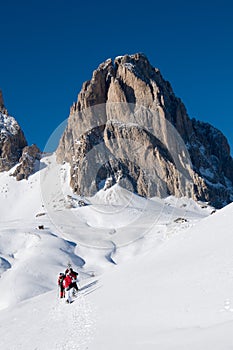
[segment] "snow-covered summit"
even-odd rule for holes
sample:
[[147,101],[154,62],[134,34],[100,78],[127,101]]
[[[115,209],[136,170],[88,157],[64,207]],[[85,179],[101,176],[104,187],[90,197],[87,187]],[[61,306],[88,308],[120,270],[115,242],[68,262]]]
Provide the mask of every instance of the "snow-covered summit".
[[36,169],[36,163],[40,157],[40,151],[36,145],[27,146],[27,142],[23,132],[15,118],[9,115],[4,105],[3,98],[0,90],[0,172],[8,171],[14,167],[18,163],[19,163],[17,167],[11,174],[18,180],[27,179]]
[[19,124],[17,122],[14,117],[8,115],[1,112],[0,113],[0,132],[1,134],[5,134],[16,135],[18,132],[20,128]]
[[23,133],[23,132],[14,117],[12,117],[7,114],[0,111],[0,172],[9,170],[18,162],[21,156],[23,148],[27,145],[27,142]]
[[15,136],[20,128],[16,120],[12,116],[8,115],[8,113],[5,107],[3,97],[2,91],[0,89],[0,134],[6,134],[8,133]]
[[117,206],[125,206],[144,207],[146,202],[148,202],[145,198],[131,192],[123,188],[117,183],[110,187],[111,188],[103,189],[99,190],[91,199],[92,204],[97,204]]
[[0,172],[6,171],[12,168],[19,160],[21,156],[23,148],[28,144],[23,133],[20,127],[15,118],[9,115],[4,105],[2,94],[0,90]]

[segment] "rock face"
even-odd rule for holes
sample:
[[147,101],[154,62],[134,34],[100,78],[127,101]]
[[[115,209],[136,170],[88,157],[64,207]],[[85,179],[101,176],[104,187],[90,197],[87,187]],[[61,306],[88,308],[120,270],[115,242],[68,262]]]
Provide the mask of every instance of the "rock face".
[[152,67],[145,55],[141,54],[118,56],[114,61],[110,59],[100,65],[93,75],[91,80],[84,83],[77,100],[71,108],[67,127],[61,139],[57,152],[57,158],[59,162],[68,161],[71,166],[71,185],[75,193],[86,195],[92,195],[107,183],[120,182],[121,185],[134,192],[147,197],[157,196],[164,197],[169,195],[186,196],[209,202],[217,207],[221,207],[233,200],[233,161],[230,155],[230,150],[226,139],[222,133],[210,125],[189,118],[184,105],[180,99],[176,97],[169,82],[164,80],[159,70]]
[[12,176],[15,176],[17,181],[19,181],[23,179],[27,180],[29,176],[35,172],[36,168],[36,163],[39,162],[39,161],[41,157],[41,153],[38,147],[34,144],[33,145],[24,147],[22,154],[22,155],[19,160],[19,164],[16,168]]
[[11,116],[9,116],[3,101],[2,93],[0,90],[0,172],[9,170],[19,162],[21,162],[12,175],[16,176],[16,180],[27,179],[29,175],[33,173],[35,169],[34,162],[39,159],[40,150],[34,145],[28,147],[24,134],[16,120]]
[[3,98],[2,91],[0,91],[0,112],[4,114],[7,114],[7,112],[4,106],[4,103]]
[[18,161],[22,153],[23,148],[27,145],[27,142],[22,131],[20,127],[16,121],[13,117],[9,116],[3,102],[2,93],[0,93],[0,171],[6,171],[12,168]]

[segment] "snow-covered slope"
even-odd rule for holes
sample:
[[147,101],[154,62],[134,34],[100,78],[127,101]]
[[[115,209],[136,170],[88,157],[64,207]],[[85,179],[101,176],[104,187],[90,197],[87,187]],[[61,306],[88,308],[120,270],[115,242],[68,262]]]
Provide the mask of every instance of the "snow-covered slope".
[[232,296],[233,284],[233,265],[232,254],[233,240],[232,221],[233,205],[230,205],[214,215],[202,221],[187,232],[174,236],[160,247],[156,252],[152,250],[135,259],[122,267],[116,267],[114,273],[107,273],[102,280],[104,288],[96,292],[90,298],[94,305],[100,305],[100,317],[96,339],[88,349],[101,349],[101,344],[105,344],[104,348],[119,349],[203,349],[231,349],[233,342],[232,334],[233,320],[233,300]]
[[[68,167],[56,165],[53,155],[42,159],[42,170],[20,183],[6,173],[0,174],[0,273],[1,307],[0,347],[5,350],[32,349],[87,349],[91,350],[116,349],[170,349],[212,350],[231,349],[233,342],[231,331],[233,320],[232,292],[233,288],[233,263],[232,256],[233,236],[231,226],[233,205],[224,208],[213,215],[209,216],[212,209],[184,198],[178,199],[172,197],[162,200],[156,198],[149,200],[133,195],[116,185],[105,191],[100,191],[94,198],[81,198],[88,205],[79,207],[80,199],[73,196],[68,185]],[[82,289],[78,298],[70,306],[59,300],[56,282],[58,273],[64,270],[69,261],[79,272],[79,283]],[[45,227],[39,231],[38,225]]]

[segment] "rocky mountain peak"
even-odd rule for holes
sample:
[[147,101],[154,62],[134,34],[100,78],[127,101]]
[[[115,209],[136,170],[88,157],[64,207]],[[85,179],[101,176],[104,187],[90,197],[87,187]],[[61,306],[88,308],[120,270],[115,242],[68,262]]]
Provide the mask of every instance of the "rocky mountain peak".
[[71,166],[71,185],[75,192],[86,195],[93,195],[108,178],[116,179],[119,172],[123,175],[120,181],[121,185],[132,191],[144,196],[166,196],[172,194],[178,196],[186,196],[210,202],[218,208],[233,200],[233,163],[227,141],[222,133],[208,124],[200,122],[190,118],[181,99],[176,97],[169,82],[164,79],[158,69],[153,67],[145,55],[141,53],[131,55],[117,56],[115,60],[109,59],[102,63],[93,73],[91,80],[84,83],[77,100],[71,108],[68,125],[61,139],[57,152],[58,161],[68,161]]
[[159,72],[159,70],[155,68],[152,67],[149,61],[146,56],[142,53],[136,53],[138,54],[131,55],[119,56],[115,58],[114,63],[116,70],[121,69],[126,69],[134,73],[134,75],[143,80],[145,80],[148,84],[152,76]]
[[24,178],[27,179],[29,175],[34,172],[34,165],[35,161],[39,159],[38,153],[40,153],[39,149],[34,145],[28,147],[27,142],[23,132],[15,118],[9,115],[4,105],[3,96],[0,90],[0,172],[9,170],[19,162],[21,163],[12,176],[16,176],[17,180],[20,180]]
[[4,114],[7,114],[7,111],[4,105],[3,95],[1,89],[0,91],[0,112]]

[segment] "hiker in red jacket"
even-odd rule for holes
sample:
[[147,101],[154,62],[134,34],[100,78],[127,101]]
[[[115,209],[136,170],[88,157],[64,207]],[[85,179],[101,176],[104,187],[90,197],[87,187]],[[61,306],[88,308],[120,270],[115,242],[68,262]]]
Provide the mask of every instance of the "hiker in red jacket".
[[72,278],[69,273],[70,272],[68,272],[65,277],[63,281],[63,286],[65,290],[65,295],[67,300],[66,301],[67,303],[71,303],[72,299],[71,301],[71,293],[72,285],[71,287],[72,282]]

